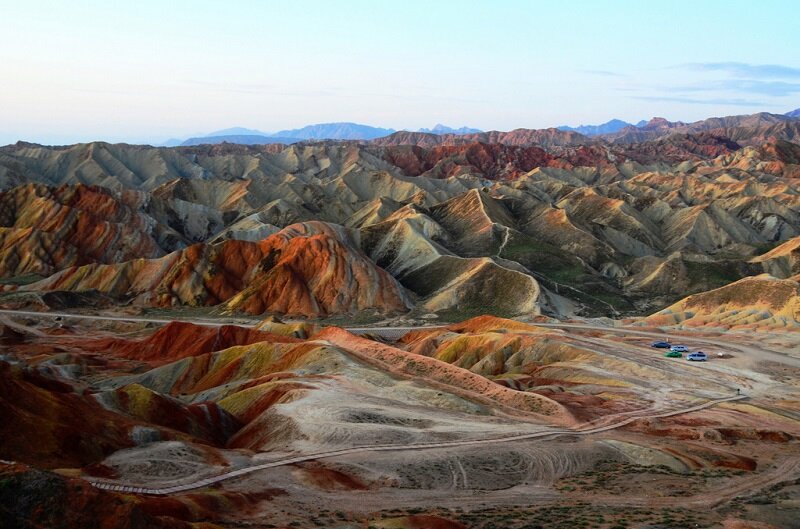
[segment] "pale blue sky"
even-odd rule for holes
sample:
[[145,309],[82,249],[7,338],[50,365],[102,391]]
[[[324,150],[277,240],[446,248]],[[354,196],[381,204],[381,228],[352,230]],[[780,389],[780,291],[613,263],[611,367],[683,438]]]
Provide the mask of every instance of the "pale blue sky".
[[0,145],[21,139],[46,143],[68,143],[98,139],[113,141],[156,141],[234,126],[270,131],[328,121],[352,121],[379,126],[414,129],[441,123],[503,130],[603,122],[615,117],[634,122],[654,116],[690,121],[712,116],[769,111],[782,113],[800,106],[800,5],[795,1],[563,1],[537,2],[399,1],[136,1],[0,1]]

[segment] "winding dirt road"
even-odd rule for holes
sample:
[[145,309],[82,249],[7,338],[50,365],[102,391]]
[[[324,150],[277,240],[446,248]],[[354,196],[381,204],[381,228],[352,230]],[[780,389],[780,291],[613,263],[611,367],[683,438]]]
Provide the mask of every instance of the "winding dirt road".
[[[677,331],[663,332],[645,331],[628,327],[613,327],[601,325],[566,323],[534,323],[537,327],[598,331],[641,336],[662,340],[667,333],[693,343],[718,346],[745,353],[758,355],[761,359],[784,363],[800,369],[800,358],[761,347],[756,348],[726,341],[717,340],[701,336],[695,336],[689,333],[682,334]],[[111,316],[80,314],[65,312],[44,312],[0,309],[0,315],[23,316],[46,319],[81,319],[103,321],[136,322],[166,324],[174,322],[184,322],[203,326],[218,327],[226,325],[234,325],[251,328],[256,328],[259,322],[239,318],[219,319],[191,318],[161,318],[138,316]],[[343,327],[349,332],[360,335],[369,334],[391,339],[395,339],[412,330],[441,328],[445,325],[429,325],[424,326],[360,327]]]
[[[580,428],[542,431],[516,435],[473,440],[403,445],[382,445],[362,446],[296,456],[230,471],[222,474],[170,487],[154,488],[135,486],[103,479],[87,478],[88,482],[100,489],[119,492],[164,496],[199,489],[261,470],[299,463],[351,454],[385,451],[406,451],[492,444],[532,439],[544,439],[567,435],[589,435],[620,428],[642,418],[661,418],[694,412],[726,402],[744,399],[744,394],[709,401],[692,407],[654,413],[643,412],[609,424],[587,423]],[[707,492],[691,498],[680,498],[681,502],[702,505],[717,504],[739,495],[790,479],[794,479],[800,468],[800,460],[788,461],[771,471],[757,475],[736,486],[717,491]],[[256,326],[256,322],[239,319],[217,320],[194,318],[173,319],[149,317],[88,315],[65,312],[47,312],[0,310],[0,315],[46,318],[75,319],[166,324],[176,321],[181,321],[206,326],[238,325],[252,328]],[[673,332],[668,333],[694,344],[714,345],[800,368],[800,358],[765,349],[698,336]],[[599,325],[567,323],[536,323],[541,327],[595,331],[642,336],[655,339],[662,339],[666,333]],[[409,331],[421,327],[351,327],[346,329],[355,334],[371,334],[395,339]],[[646,499],[604,498],[599,496],[590,499],[624,505],[634,505],[641,501],[670,503],[676,498]],[[428,326],[434,328],[443,326]]]
[[163,488],[149,488],[122,484],[115,481],[87,478],[87,481],[98,488],[111,491],[162,496],[185,492],[206,487],[224,481],[262,470],[286,465],[351,454],[386,451],[406,451],[455,447],[483,445],[523,440],[551,438],[566,435],[589,435],[620,428],[642,418],[663,418],[698,411],[726,402],[748,398],[742,394],[709,401],[702,404],[678,410],[629,417],[613,424],[583,429],[564,429],[474,440],[456,441],[402,445],[382,445],[362,446],[296,456],[239,469],[189,483]]

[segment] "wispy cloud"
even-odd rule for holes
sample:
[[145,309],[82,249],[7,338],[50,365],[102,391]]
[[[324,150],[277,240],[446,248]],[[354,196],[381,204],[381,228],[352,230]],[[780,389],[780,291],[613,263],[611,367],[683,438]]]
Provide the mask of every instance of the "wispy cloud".
[[606,70],[578,70],[582,73],[598,76],[611,77],[626,77],[625,75],[617,72]]
[[719,98],[701,99],[688,97],[674,96],[632,96],[633,99],[660,102],[671,102],[702,105],[718,105],[741,106],[750,107],[773,106],[761,101],[736,98]]
[[[648,101],[670,102],[699,105],[725,105],[749,107],[777,106],[766,101],[793,96],[800,93],[800,68],[783,65],[769,64],[752,64],[736,62],[708,62],[706,63],[690,63],[671,67],[671,69],[683,71],[679,78],[658,86],[637,86],[617,89],[640,94],[631,94],[630,98]],[[711,75],[699,76],[697,72],[706,72]]]
[[762,95],[766,96],[781,97],[791,95],[796,93],[800,93],[800,83],[781,81],[768,81],[745,79],[726,79],[688,85],[668,87],[664,87],[664,90],[674,93],[679,93],[718,92],[723,91]]
[[705,62],[701,63],[688,63],[677,67],[696,71],[717,72],[721,72],[736,77],[755,79],[770,79],[793,78],[800,78],[800,68],[785,65],[771,64],[753,64],[737,62]]

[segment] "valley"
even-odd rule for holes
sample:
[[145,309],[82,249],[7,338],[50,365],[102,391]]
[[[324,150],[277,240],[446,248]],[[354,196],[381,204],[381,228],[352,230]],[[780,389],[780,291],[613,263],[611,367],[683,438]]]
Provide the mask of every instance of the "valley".
[[[0,522],[33,527],[117,526],[209,529],[240,527],[369,527],[422,529],[575,527],[603,529],[669,527],[790,529],[800,513],[800,266],[800,155],[795,117],[763,113],[682,123],[657,120],[591,136],[557,129],[450,133],[398,132],[373,139],[194,145],[168,148],[96,142],[58,147],[21,143],[0,148],[0,506]],[[660,341],[687,346],[680,354],[651,346]],[[705,351],[707,362],[688,361],[694,351]]]
[[[534,503],[537,516],[566,505],[609,526],[633,512],[658,518],[678,507],[684,515],[719,521],[749,515],[750,499],[774,490],[791,491],[800,474],[794,450],[800,430],[796,408],[799,371],[796,334],[765,346],[760,337],[740,332],[717,333],[701,330],[668,331],[669,339],[707,350],[713,357],[701,365],[666,357],[650,346],[651,336],[665,337],[664,331],[643,327],[606,327],[595,324],[538,324],[484,317],[446,326],[404,330],[402,338],[377,342],[337,328],[325,328],[304,339],[294,337],[299,328],[269,320],[244,327],[144,321],[135,317],[3,312],[4,415],[12,421],[4,430],[4,476],[24,489],[39,471],[27,465],[49,469],[60,490],[81,501],[108,493],[128,496],[121,506],[158,514],[160,522],[171,526],[202,521],[222,528],[243,517],[258,525],[326,524],[394,523],[394,519],[436,520],[445,526],[491,526],[503,512],[523,512]],[[585,475],[647,480],[647,488],[612,497],[588,486]],[[703,491],[672,490],[677,479],[703,482]],[[69,413],[95,417],[75,431]],[[76,479],[93,484],[96,492],[76,487]],[[12,439],[37,439],[21,446]],[[774,499],[787,509],[791,499]]]

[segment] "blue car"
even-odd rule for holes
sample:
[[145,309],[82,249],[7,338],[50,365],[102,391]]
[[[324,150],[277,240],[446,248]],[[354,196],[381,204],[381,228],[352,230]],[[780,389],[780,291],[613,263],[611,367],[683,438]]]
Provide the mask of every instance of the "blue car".
[[671,344],[667,342],[661,341],[656,341],[651,344],[651,347],[656,348],[665,349],[670,348]]
[[699,352],[694,352],[687,355],[686,359],[690,361],[707,361],[707,354],[701,351],[697,351]]

